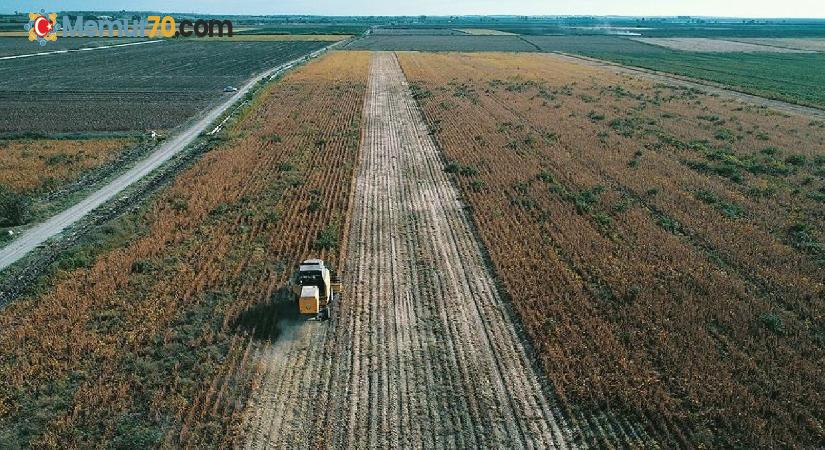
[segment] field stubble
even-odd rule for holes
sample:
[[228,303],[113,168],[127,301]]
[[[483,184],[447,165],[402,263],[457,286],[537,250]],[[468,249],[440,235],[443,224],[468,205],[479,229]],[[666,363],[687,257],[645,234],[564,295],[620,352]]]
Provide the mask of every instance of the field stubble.
[[[247,420],[248,448],[334,447],[339,448],[486,448],[504,446],[515,448],[566,447],[582,440],[581,432],[567,425],[564,411],[557,406],[550,389],[530,361],[508,309],[497,290],[456,189],[444,171],[444,163],[409,92],[395,55],[377,52],[372,61],[370,82],[364,108],[364,130],[344,275],[345,295],[330,323],[298,323],[291,339],[278,341],[263,354],[261,387]],[[622,436],[625,442],[642,443],[640,429],[607,417],[603,421],[595,420],[590,426],[595,434]]]

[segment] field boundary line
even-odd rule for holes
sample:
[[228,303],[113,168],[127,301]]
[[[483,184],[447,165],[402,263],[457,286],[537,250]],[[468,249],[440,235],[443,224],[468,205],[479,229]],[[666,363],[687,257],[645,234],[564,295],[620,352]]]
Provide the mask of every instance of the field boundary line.
[[699,89],[711,94],[724,95],[755,106],[769,108],[783,113],[806,116],[825,120],[825,109],[783,101],[738,90],[735,86],[731,86],[691,77],[639,67],[627,65],[606,60],[580,55],[556,51],[547,53],[564,58],[573,59],[597,67],[617,69],[621,73],[633,75],[642,75],[653,81],[674,83],[681,86]]
[[0,272],[1,272],[50,239],[58,235],[96,209],[115,197],[127,188],[151,173],[185,149],[192,143],[233,105],[239,102],[262,80],[269,80],[302,63],[315,58],[346,41],[339,41],[277,66],[252,77],[232,96],[198,119],[191,125],[163,143],[153,152],[126,172],[65,210],[40,223],[33,226],[0,249]]
[[534,48],[538,52],[543,52],[543,51],[540,46],[532,42],[521,35],[517,35],[519,39],[524,42],[528,45]]
[[47,52],[42,52],[19,55],[13,55],[0,57],[0,60],[4,60],[17,59],[29,57],[71,53],[76,52],[96,50],[130,46],[164,42],[164,40],[152,40],[148,41],[134,42],[96,47],[89,47],[74,49],[58,50]]

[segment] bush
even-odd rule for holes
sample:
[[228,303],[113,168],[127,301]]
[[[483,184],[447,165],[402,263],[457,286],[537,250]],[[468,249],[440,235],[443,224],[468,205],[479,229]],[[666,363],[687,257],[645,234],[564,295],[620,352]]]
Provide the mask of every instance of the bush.
[[555,181],[554,177],[550,173],[546,171],[543,171],[537,175],[537,179],[538,179],[546,183],[551,183],[549,184],[555,183]]
[[310,212],[316,212],[320,210],[322,206],[321,202],[316,199],[314,199],[310,201],[308,208],[309,213]]
[[173,196],[168,200],[170,205],[172,209],[178,212],[182,212],[188,210],[188,202],[185,198],[178,196]]
[[339,244],[338,231],[337,226],[333,225],[330,225],[325,228],[319,232],[318,237],[314,245],[317,250],[324,250],[336,248]]
[[772,156],[778,155],[777,154],[781,151],[776,147],[767,147],[762,150],[759,152],[765,155]]
[[79,249],[66,254],[56,261],[56,266],[57,268],[64,271],[69,272],[82,268],[86,268],[91,267],[96,257],[89,252],[82,249]]
[[600,201],[600,197],[599,195],[601,191],[598,189],[591,190],[582,191],[575,196],[573,200],[577,210],[581,214],[590,211],[594,205]]
[[715,204],[718,202],[718,198],[715,193],[705,190],[700,190],[695,193],[696,198],[702,201],[707,204]]
[[463,166],[455,162],[449,162],[445,167],[445,172],[452,174],[458,174],[464,176],[475,176],[479,173],[478,169],[472,166]]
[[459,171],[460,175],[465,176],[474,176],[478,175],[479,171],[475,167],[471,166],[463,166]]
[[730,129],[722,128],[717,131],[714,136],[717,140],[729,142],[732,142],[736,140],[736,138]]
[[657,224],[664,229],[673,234],[677,234],[681,232],[681,224],[673,218],[662,216],[657,220]]
[[594,111],[592,111],[588,113],[588,118],[590,118],[590,120],[594,122],[601,121],[605,119],[605,115]]
[[543,140],[544,138],[545,143],[550,144],[557,143],[559,140],[559,136],[557,133],[553,132],[546,132],[542,134]]
[[784,326],[783,322],[781,318],[775,314],[771,313],[765,313],[760,316],[760,321],[770,330],[775,333],[780,335],[784,333]]
[[795,223],[787,228],[787,240],[790,245],[801,251],[810,255],[819,256],[825,255],[825,245],[815,240],[810,228],[811,227],[804,223]]
[[720,117],[716,115],[701,115],[697,116],[698,119],[710,122],[716,125],[721,125],[725,123],[725,120]]
[[802,166],[806,163],[806,159],[805,156],[801,155],[790,155],[792,156],[788,156],[785,160],[786,163],[795,166]]
[[608,215],[604,213],[597,213],[592,216],[594,221],[599,227],[604,228],[609,227],[612,222],[612,218]]
[[0,227],[9,227],[22,225],[29,219],[29,211],[30,201],[28,197],[22,194],[14,192],[4,185],[0,185]]
[[151,261],[143,259],[140,259],[133,262],[130,270],[132,274],[144,274],[149,272],[153,270],[153,265]]
[[536,208],[537,205],[534,199],[527,195],[521,195],[516,197],[511,200],[511,204],[522,209],[529,210]]
[[409,86],[413,99],[418,100],[425,99],[431,97],[432,93],[428,90],[419,84],[415,83],[411,83]]
[[446,173],[457,173],[460,171],[461,167],[458,163],[454,162],[449,162],[445,167],[445,169],[444,169]]

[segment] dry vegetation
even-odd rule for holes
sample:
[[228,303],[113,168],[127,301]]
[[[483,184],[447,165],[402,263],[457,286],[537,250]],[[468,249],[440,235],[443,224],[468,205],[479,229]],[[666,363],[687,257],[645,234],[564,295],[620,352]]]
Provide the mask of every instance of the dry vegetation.
[[514,35],[514,33],[510,33],[508,32],[490,29],[474,28],[465,28],[461,29],[456,30],[469,35],[495,36],[502,35]]
[[[823,374],[825,227],[825,124],[800,117],[787,117],[695,91],[626,78],[545,55],[407,53],[400,57],[403,69],[468,203],[497,273],[521,315],[550,379],[574,417],[577,409],[613,410],[646,424],[648,434],[666,446],[814,447],[825,440],[825,378]],[[594,445],[605,443],[594,435]]]
[[277,336],[278,305],[273,302],[297,260],[312,255],[338,262],[359,140],[359,120],[367,73],[368,55],[338,53],[312,63],[267,89],[230,133],[230,141],[218,147],[185,172],[154,201],[140,221],[143,229],[125,245],[102,255],[86,267],[63,271],[45,294],[15,302],[0,311],[0,344],[5,350],[0,359],[0,447],[91,448],[104,444],[116,447],[149,447],[159,443],[171,447],[229,446],[235,438],[234,430],[251,381],[249,365],[259,341]]
[[825,51],[825,38],[729,38],[725,40],[728,40],[766,46],[771,46],[795,49],[821,52]]
[[48,139],[29,139],[6,141],[0,141],[0,152],[4,155],[0,159],[0,185],[4,185],[16,192],[43,190],[72,180],[85,171],[99,167],[113,160],[126,147],[135,143],[132,139],[107,138],[107,139],[58,140]]
[[732,40],[727,40],[704,38],[633,38],[633,40],[644,43],[663,47],[675,50],[695,52],[726,53],[740,53],[738,52],[751,53],[759,52],[766,53],[804,53],[803,50],[780,46],[763,45],[753,42],[739,42]]

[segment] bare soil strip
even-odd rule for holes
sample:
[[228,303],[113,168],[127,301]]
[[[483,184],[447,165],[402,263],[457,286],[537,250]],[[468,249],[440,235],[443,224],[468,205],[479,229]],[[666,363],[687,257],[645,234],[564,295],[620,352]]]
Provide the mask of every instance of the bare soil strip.
[[581,63],[610,70],[616,73],[635,76],[661,83],[698,89],[707,93],[736,99],[744,103],[772,109],[782,113],[798,115],[820,119],[825,119],[825,110],[786,102],[736,91],[733,87],[712,82],[649,69],[629,66],[589,57],[559,52],[553,52],[553,54],[571,60],[575,60]]
[[825,38],[727,38],[724,40],[739,42],[775,47],[812,51],[813,52],[825,52]]
[[249,408],[244,430],[248,435],[246,448],[291,448],[297,446],[321,446],[366,448],[473,447],[541,448],[566,446],[574,436],[521,342],[508,308],[498,293],[456,189],[445,174],[443,162],[412,97],[394,53],[377,53],[373,58],[366,101],[364,107],[360,167],[357,175],[344,279],[346,291],[330,322],[319,323],[297,320],[287,323],[282,338],[261,351],[261,381]]
[[648,44],[655,45],[675,50],[694,52],[727,53],[810,53],[810,51],[775,46],[763,45],[758,43],[740,42],[729,40],[705,38],[632,38],[632,40]]

